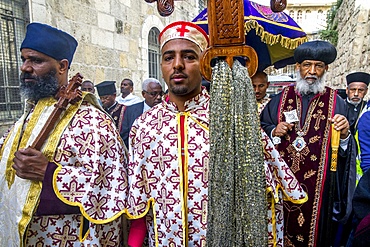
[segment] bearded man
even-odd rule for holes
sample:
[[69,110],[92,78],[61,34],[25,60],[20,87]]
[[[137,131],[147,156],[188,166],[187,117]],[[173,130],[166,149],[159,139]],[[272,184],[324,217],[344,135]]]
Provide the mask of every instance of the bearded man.
[[[351,211],[351,202],[355,184],[355,154],[355,147],[354,140],[349,131],[349,124],[346,118],[347,106],[334,89],[325,86],[325,74],[328,69],[328,65],[334,61],[337,53],[335,47],[326,41],[313,41],[302,44],[295,50],[294,57],[296,62],[297,78],[296,86],[285,87],[282,92],[272,98],[261,114],[261,126],[270,137],[281,156],[291,169],[301,185],[308,195],[308,201],[300,205],[284,202],[284,244],[290,246],[328,246],[333,244],[336,235],[328,233],[328,225],[336,229],[342,228],[347,221]],[[330,134],[331,125],[340,132],[340,143],[338,165],[336,176],[337,185],[334,191],[329,192],[330,176]],[[334,207],[333,212],[328,212],[331,208],[329,204],[329,193],[333,193],[334,199]],[[346,238],[338,241],[346,242]]]
[[367,103],[364,99],[367,93],[370,80],[370,74],[363,72],[354,72],[346,75],[347,86],[346,91],[347,97],[346,101],[348,108],[348,118],[350,125],[350,129],[352,134],[356,134],[358,121],[361,112],[365,108]]
[[89,93],[82,93],[82,99],[73,104],[68,104],[65,110],[60,116],[40,150],[31,147],[35,140],[46,124],[57,103],[56,95],[60,88],[68,84],[68,71],[78,43],[71,35],[53,27],[39,23],[32,23],[27,26],[26,36],[21,46],[21,57],[22,61],[20,81],[20,92],[27,100],[25,112],[8,133],[0,141],[0,230],[0,246],[120,246],[122,238],[120,215],[124,212],[122,195],[127,183],[125,170],[126,160],[125,148],[113,121],[104,113],[95,97]]

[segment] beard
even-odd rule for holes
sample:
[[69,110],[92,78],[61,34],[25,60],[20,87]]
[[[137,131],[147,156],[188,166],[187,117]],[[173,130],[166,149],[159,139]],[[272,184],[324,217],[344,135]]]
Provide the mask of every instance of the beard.
[[298,70],[297,75],[296,86],[296,90],[302,95],[306,95],[311,93],[316,94],[320,93],[324,93],[325,91],[326,72],[319,78],[317,78],[317,79],[314,83],[310,84],[305,80],[307,79],[302,78]]
[[187,86],[181,85],[175,85],[171,87],[170,90],[174,95],[176,95],[180,96],[185,95],[189,92],[189,88]]
[[[22,73],[20,77],[20,92],[21,96],[25,98],[33,101],[37,101],[43,98],[54,96],[56,95],[59,89],[59,84],[56,75],[56,70],[51,70],[50,72],[42,76],[33,76],[29,73]],[[25,81],[25,79],[33,79],[36,81],[31,83]]]
[[[348,103],[353,104],[351,105],[357,106],[362,102],[362,98],[354,97],[350,97],[352,98],[346,98],[348,99]],[[359,101],[353,101],[353,99],[357,99]]]

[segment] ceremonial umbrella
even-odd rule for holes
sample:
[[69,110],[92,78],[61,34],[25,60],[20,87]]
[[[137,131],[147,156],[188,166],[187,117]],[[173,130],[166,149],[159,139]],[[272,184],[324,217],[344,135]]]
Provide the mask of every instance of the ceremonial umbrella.
[[[244,27],[246,35],[246,44],[254,48],[258,56],[258,71],[262,71],[266,68],[272,65],[277,69],[285,67],[287,65],[295,63],[293,55],[296,47],[307,41],[307,35],[290,16],[283,12],[275,13],[267,6],[261,5],[248,0],[244,0]],[[195,23],[208,33],[208,22],[207,9],[205,9],[191,21]]]

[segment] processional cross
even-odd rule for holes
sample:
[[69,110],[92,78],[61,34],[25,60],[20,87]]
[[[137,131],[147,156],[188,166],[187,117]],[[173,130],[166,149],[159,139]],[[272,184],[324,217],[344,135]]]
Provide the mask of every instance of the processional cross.
[[[172,14],[174,10],[174,1],[182,1],[180,0],[144,0],[149,3],[157,2],[157,8],[160,15],[165,17],[168,16]],[[286,7],[287,3],[286,0],[271,0],[270,3],[270,7],[273,12],[279,12],[283,11]],[[231,8],[227,8],[230,6],[231,1],[229,0],[225,0],[227,1],[223,1],[226,5],[224,9],[230,16],[231,13]],[[243,1],[239,1],[237,2],[241,2]]]
[[[257,54],[252,47],[245,45],[244,20],[244,0],[208,0],[208,15],[210,47],[203,54],[201,62],[201,73],[207,80],[211,81],[211,74],[212,70],[210,65],[213,58],[222,57],[226,60],[230,67],[232,67],[233,61],[233,57],[238,56],[246,57],[246,64],[250,76],[253,76],[257,70],[258,64]],[[144,0],[149,3],[157,2],[157,8],[160,15],[165,17],[171,15],[174,10],[174,0]],[[286,6],[286,0],[270,0],[270,6],[273,12],[280,12],[284,10]]]

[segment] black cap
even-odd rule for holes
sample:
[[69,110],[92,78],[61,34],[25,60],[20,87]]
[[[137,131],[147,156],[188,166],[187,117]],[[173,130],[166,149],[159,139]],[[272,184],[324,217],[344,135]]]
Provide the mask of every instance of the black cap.
[[297,47],[295,51],[294,52],[294,58],[296,62],[301,63],[305,60],[312,60],[321,61],[325,63],[327,65],[331,63],[336,59],[337,53],[336,48],[330,43],[325,41],[317,40],[315,41],[306,42]]
[[27,48],[40,52],[49,56],[57,60],[67,59],[70,67],[76,48],[78,44],[74,37],[67,33],[63,31],[50,26],[45,24],[34,22],[36,23],[31,23],[27,26],[27,30],[25,38],[22,43],[20,50]]
[[97,89],[99,96],[111,95],[116,94],[116,85],[115,87],[116,82],[114,81],[103,81],[95,86]]
[[355,73],[351,73],[346,76],[347,84],[348,85],[353,82],[362,82],[368,85],[370,81],[370,74],[363,72],[353,72]]

